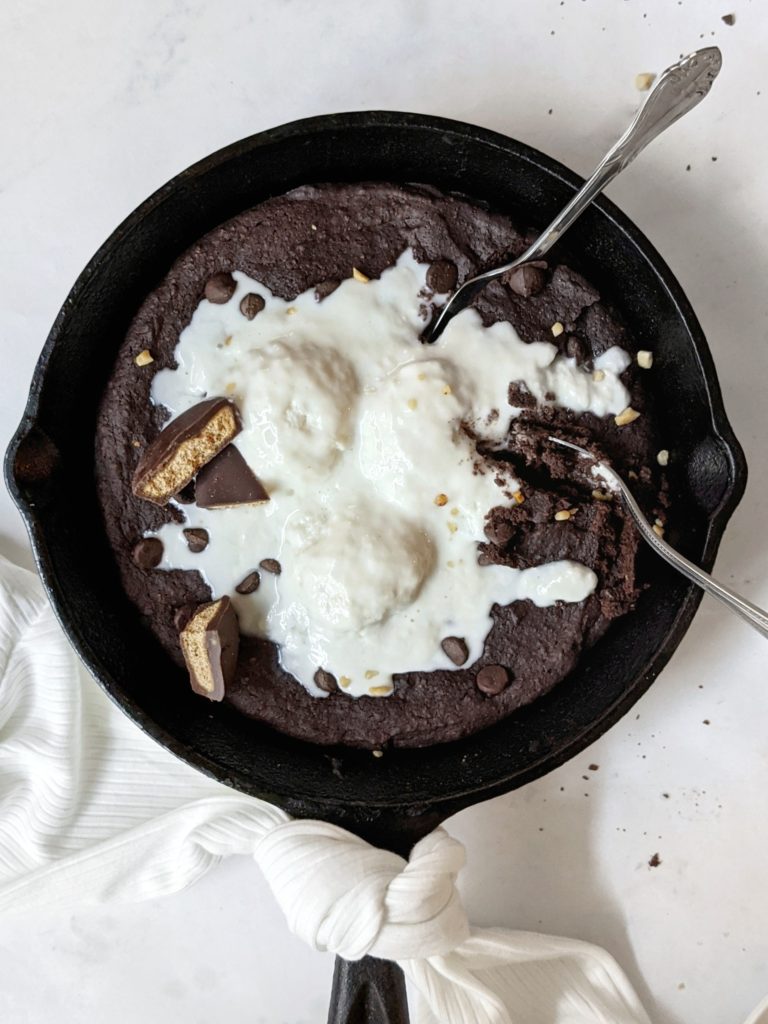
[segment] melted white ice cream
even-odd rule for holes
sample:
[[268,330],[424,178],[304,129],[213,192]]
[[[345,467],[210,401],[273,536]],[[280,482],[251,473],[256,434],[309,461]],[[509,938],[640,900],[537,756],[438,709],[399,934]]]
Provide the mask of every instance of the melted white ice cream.
[[[507,403],[508,382],[521,380],[539,401],[551,392],[559,405],[600,415],[619,413],[630,401],[619,376],[630,360],[621,349],[612,349],[595,362],[598,380],[546,343],[525,344],[507,322],[485,328],[473,309],[459,314],[432,347],[419,343],[426,270],[407,250],[393,267],[368,284],[350,278],[319,304],[311,290],[286,303],[243,274],[236,273],[237,291],[225,305],[201,301],[176,348],[177,368],[156,374],[151,397],[177,415],[206,397],[229,395],[240,408],[244,428],[235,443],[272,498],[263,505],[214,510],[182,505],[187,523],[166,525],[157,533],[164,545],[163,569],[199,569],[215,596],[231,595],[244,633],[266,637],[279,645],[282,665],[313,694],[320,694],[312,679],[318,667],[334,674],[349,695],[390,693],[393,673],[455,667],[439,646],[446,636],[462,636],[469,648],[468,666],[479,657],[492,624],[491,607],[526,598],[541,606],[584,600],[598,584],[594,572],[579,563],[560,561],[525,570],[477,565],[477,549],[489,508],[514,503],[517,481],[483,470],[463,423],[491,442],[503,440],[515,411]],[[280,560],[280,576],[262,572],[259,590],[243,597],[234,588],[266,558]],[[211,540],[203,553],[190,553],[182,532],[185,527],[206,528]],[[249,291],[262,295],[267,306],[250,322],[240,313],[239,302]]]

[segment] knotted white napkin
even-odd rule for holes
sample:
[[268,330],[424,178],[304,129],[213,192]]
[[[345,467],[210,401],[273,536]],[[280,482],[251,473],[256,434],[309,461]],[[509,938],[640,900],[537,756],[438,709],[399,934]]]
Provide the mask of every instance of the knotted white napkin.
[[471,928],[454,883],[465,859],[463,847],[440,828],[417,844],[408,860],[371,846],[343,829],[318,821],[295,821],[269,803],[239,795],[199,774],[149,739],[115,708],[82,669],[58,625],[35,576],[0,559],[0,911],[143,900],[169,894],[190,885],[226,855],[252,855],[269,882],[292,931],[314,947],[354,959],[368,954],[398,961],[420,997],[416,1020],[444,1024],[647,1024],[649,1020],[620,968],[604,950],[585,943],[529,933]]

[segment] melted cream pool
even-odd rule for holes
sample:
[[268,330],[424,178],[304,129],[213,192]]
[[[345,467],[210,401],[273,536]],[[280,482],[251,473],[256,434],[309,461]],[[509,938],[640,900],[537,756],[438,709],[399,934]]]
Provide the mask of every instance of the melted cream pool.
[[[177,368],[156,374],[151,397],[177,415],[207,396],[230,395],[240,408],[244,428],[235,443],[272,498],[265,505],[215,510],[180,504],[186,523],[165,525],[157,534],[165,547],[160,569],[198,569],[216,596],[231,595],[244,633],[268,638],[279,645],[282,665],[314,695],[321,695],[312,678],[319,667],[334,674],[350,696],[390,694],[393,673],[455,667],[439,646],[446,636],[462,636],[469,647],[468,666],[479,657],[492,623],[490,608],[526,598],[541,606],[584,600],[598,584],[594,572],[579,563],[560,561],[521,571],[476,563],[487,510],[514,502],[518,482],[483,471],[463,422],[492,443],[502,440],[516,411],[506,401],[509,381],[522,381],[539,400],[553,392],[556,402],[578,412],[617,414],[630,399],[619,377],[630,358],[616,347],[594,363],[605,375],[597,381],[547,343],[525,344],[506,322],[485,329],[473,309],[458,315],[433,347],[421,345],[426,267],[408,251],[377,280],[366,283],[350,278],[319,304],[312,289],[287,303],[242,273],[236,273],[237,291],[225,305],[202,301],[176,347]],[[280,560],[280,576],[262,572],[260,588],[250,596],[237,595],[235,586],[266,558]],[[203,553],[190,553],[181,531],[187,526],[207,529],[211,540]],[[250,322],[240,313],[239,302],[250,291],[262,296],[267,306]]]

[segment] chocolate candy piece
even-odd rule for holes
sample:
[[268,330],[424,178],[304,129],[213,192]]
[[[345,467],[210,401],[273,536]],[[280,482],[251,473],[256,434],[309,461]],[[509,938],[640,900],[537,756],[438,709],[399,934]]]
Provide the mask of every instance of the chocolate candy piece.
[[316,686],[324,692],[329,693],[336,692],[339,688],[336,679],[334,675],[322,669],[318,669],[314,675],[314,681]]
[[200,553],[208,546],[209,540],[209,534],[205,529],[199,528],[184,528],[183,533],[188,545],[189,550],[193,553]]
[[542,291],[546,281],[544,271],[538,266],[527,264],[507,272],[502,278],[505,284],[516,294],[523,297],[529,297]]
[[581,339],[574,335],[570,335],[567,340],[565,347],[565,355],[576,360],[577,366],[585,362],[588,356],[588,349],[586,343]]
[[215,701],[221,701],[235,674],[239,644],[239,630],[237,616],[227,595],[215,601],[199,606],[194,612],[180,634],[181,649],[189,673],[191,686],[194,691]]
[[509,675],[507,669],[499,665],[489,665],[480,670],[476,678],[476,686],[483,693],[489,696],[495,696],[499,694],[508,686],[509,680]]
[[163,555],[163,544],[159,539],[150,537],[142,539],[134,546],[132,554],[133,559],[136,565],[145,570],[155,568],[161,560]]
[[340,286],[340,280],[329,279],[316,285],[314,294],[316,301],[320,302],[334,292]]
[[448,260],[438,260],[429,267],[426,276],[426,285],[436,293],[441,294],[447,293],[453,290],[456,286],[458,278],[458,273],[456,265],[452,262]]
[[139,461],[133,476],[132,487],[134,495],[159,505],[164,505],[187,486],[200,469],[226,447],[241,430],[241,423],[237,407],[226,398],[219,397],[202,401],[171,421],[145,450]]
[[265,308],[265,301],[262,296],[255,293],[249,293],[241,300],[239,308],[242,314],[249,320],[253,320],[257,314]]
[[223,304],[229,301],[236,289],[236,282],[230,273],[226,272],[220,272],[213,275],[207,282],[204,290],[205,298],[210,302],[216,304]]
[[249,574],[237,585],[235,589],[238,594],[246,595],[255,592],[258,588],[260,584],[260,575],[258,571],[254,571]]
[[468,647],[464,639],[459,637],[449,636],[442,640],[441,645],[442,649],[451,661],[458,666],[463,665],[467,660],[469,652]]
[[260,567],[265,571],[275,575],[280,575],[282,570],[281,564],[275,559],[268,558],[263,560],[259,563]]
[[269,496],[259,480],[253,473],[237,447],[230,444],[200,470],[196,478],[195,499],[198,507],[210,509],[232,507],[241,505],[262,503],[269,500]]

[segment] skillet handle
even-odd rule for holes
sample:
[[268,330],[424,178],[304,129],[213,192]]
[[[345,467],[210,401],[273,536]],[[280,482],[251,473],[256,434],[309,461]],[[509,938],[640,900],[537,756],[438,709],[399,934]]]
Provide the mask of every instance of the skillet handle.
[[337,956],[335,963],[328,1024],[410,1024],[404,976],[399,966],[393,962],[367,956],[358,961],[347,961]]

